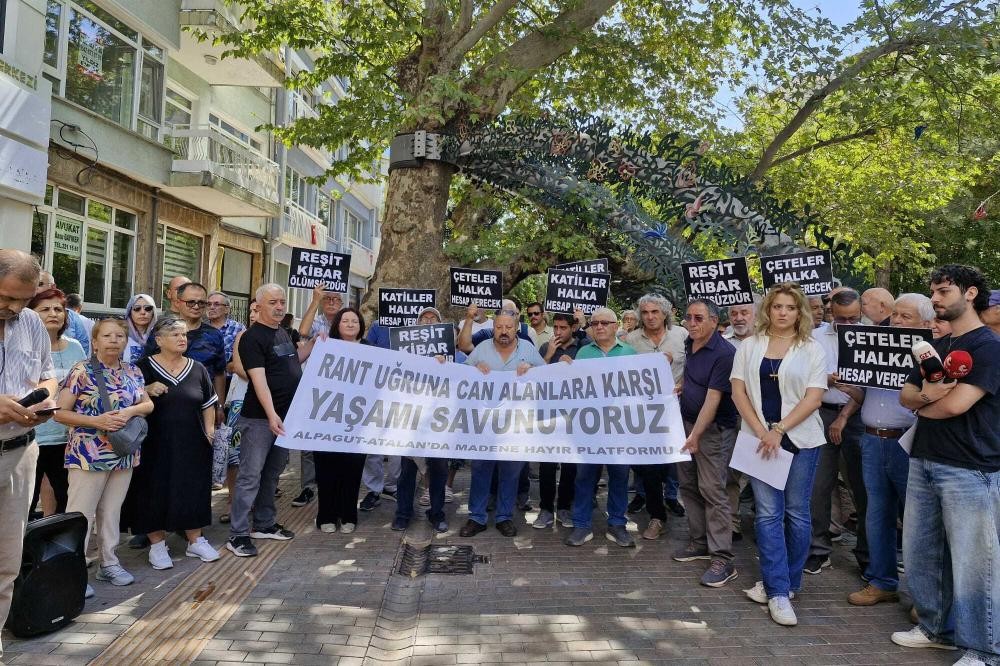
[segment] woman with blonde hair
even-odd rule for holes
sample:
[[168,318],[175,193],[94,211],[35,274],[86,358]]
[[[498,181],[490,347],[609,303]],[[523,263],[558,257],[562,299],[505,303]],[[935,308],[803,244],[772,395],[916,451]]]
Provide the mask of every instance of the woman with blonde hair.
[[[153,405],[146,393],[142,374],[133,364],[120,360],[128,339],[124,321],[120,319],[103,319],[95,324],[91,333],[92,359],[78,363],[70,372],[59,393],[56,420],[70,428],[65,453],[65,464],[69,477],[67,512],[79,511],[86,516],[92,528],[96,525],[99,547],[99,570],[95,578],[119,586],[133,583],[133,576],[121,566],[115,552],[120,536],[119,524],[121,509],[128,490],[133,468],[139,465],[140,451],[124,456],[116,455],[107,434],[121,429],[132,416],[146,416],[152,412]],[[104,378],[110,404],[104,404],[98,382],[98,372]]]
[[800,588],[811,537],[810,503],[819,447],[825,442],[822,422],[818,413],[822,395],[827,387],[826,358],[823,349],[812,337],[812,315],[807,299],[796,283],[784,283],[773,286],[758,309],[754,336],[744,340],[737,350],[731,377],[733,400],[742,418],[742,433],[758,440],[757,452],[766,460],[776,457],[780,448],[794,454],[784,491],[755,478],[751,480],[757,508],[755,526],[763,580],[746,592],[749,598],[759,603],[767,603],[771,617],[778,624],[789,626],[798,623],[790,600]]

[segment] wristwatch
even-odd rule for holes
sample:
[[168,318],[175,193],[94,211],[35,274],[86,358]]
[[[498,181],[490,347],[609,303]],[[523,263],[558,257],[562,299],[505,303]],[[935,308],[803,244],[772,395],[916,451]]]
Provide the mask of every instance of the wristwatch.
[[780,421],[775,423],[771,424],[771,429],[777,432],[782,435],[786,435],[786,430],[784,425]]

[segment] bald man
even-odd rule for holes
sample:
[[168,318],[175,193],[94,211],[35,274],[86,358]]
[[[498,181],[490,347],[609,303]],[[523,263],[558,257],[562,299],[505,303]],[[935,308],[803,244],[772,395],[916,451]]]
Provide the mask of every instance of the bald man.
[[169,311],[174,314],[180,316],[178,306],[177,297],[178,299],[177,290],[182,286],[193,281],[185,276],[175,276],[169,281],[166,292],[166,298],[167,302],[164,309],[165,311],[169,306]]
[[889,291],[883,288],[872,288],[865,291],[861,296],[862,310],[863,315],[874,325],[878,325],[887,326],[894,307],[895,299]]

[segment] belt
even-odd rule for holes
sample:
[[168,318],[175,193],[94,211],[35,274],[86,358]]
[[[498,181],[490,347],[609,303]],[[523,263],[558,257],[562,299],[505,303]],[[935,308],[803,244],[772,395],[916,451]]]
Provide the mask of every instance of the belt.
[[821,403],[821,408],[838,411],[843,408],[845,403],[843,404],[829,403],[823,402],[825,403]]
[[27,445],[35,439],[35,432],[33,429],[26,434],[13,438],[0,441],[0,456],[4,453]]
[[905,433],[906,429],[892,428],[880,428],[865,426],[865,433],[873,435],[881,438],[892,439],[898,439]]

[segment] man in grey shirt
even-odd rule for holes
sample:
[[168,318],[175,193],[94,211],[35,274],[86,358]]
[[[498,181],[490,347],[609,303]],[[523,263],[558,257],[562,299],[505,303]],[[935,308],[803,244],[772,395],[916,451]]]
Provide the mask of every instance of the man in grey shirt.
[[[32,497],[38,448],[33,429],[51,417],[37,414],[40,408],[55,407],[54,398],[57,386],[50,350],[50,338],[37,314],[25,306],[34,295],[41,268],[34,258],[21,251],[4,249],[0,253],[0,627],[6,622],[12,599],[13,584],[19,572],[22,559],[22,543]],[[29,408],[22,407],[17,401],[40,387],[47,390],[50,397]]]
[[[464,537],[471,537],[487,529],[487,507],[494,467],[499,469],[495,524],[496,528],[504,537],[514,537],[518,532],[512,520],[519,476],[524,463],[519,461],[473,460],[471,464],[471,483],[469,497],[469,519],[459,534]],[[532,342],[518,337],[518,313],[505,310],[494,319],[493,338],[477,345],[467,359],[466,364],[477,367],[484,375],[494,371],[516,371],[520,376],[532,367],[546,365]]]

